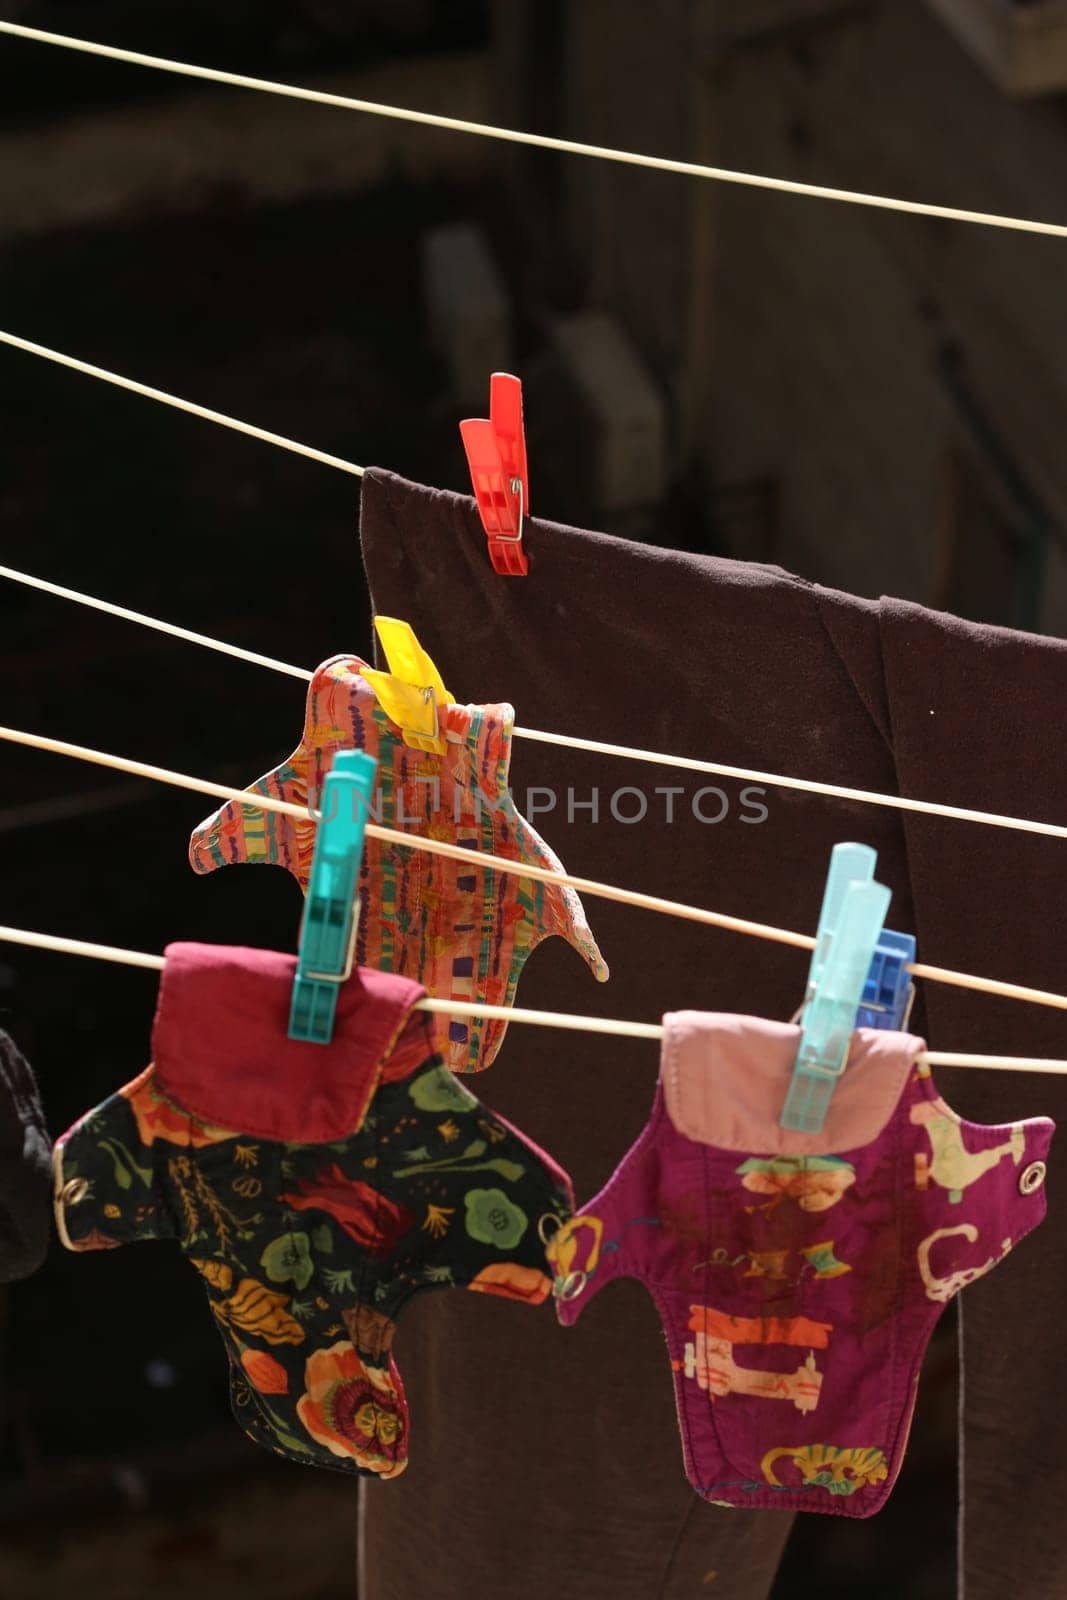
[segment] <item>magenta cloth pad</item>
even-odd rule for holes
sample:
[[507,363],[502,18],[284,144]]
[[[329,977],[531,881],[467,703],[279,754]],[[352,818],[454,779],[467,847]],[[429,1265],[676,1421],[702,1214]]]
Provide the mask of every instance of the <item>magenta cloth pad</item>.
[[903,1459],[925,1347],[946,1304],[960,1289],[997,1265],[1045,1216],[1045,1160],[1055,1125],[1045,1117],[995,1127],[963,1121],[937,1094],[917,1036],[858,1029],[821,1134],[786,1131],[778,1124],[801,1033],[797,1026],[726,1014],[680,1012],[666,1016],[660,1075],[650,1120],[605,1187],[550,1243],[559,1319],[571,1325],[597,1291],[619,1275],[640,1279],[656,1302],[668,1341],[687,1476],[699,1495],[716,1504],[870,1516],[885,1504]]

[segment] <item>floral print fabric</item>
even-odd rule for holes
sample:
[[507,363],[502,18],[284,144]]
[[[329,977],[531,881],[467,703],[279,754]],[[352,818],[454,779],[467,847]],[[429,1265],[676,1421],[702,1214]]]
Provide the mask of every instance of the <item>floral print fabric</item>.
[[[379,761],[374,822],[560,873],[563,864],[514,806],[508,786],[513,709],[506,705],[441,707],[440,728],[448,743],[443,756],[408,747],[361,672],[366,663],[356,656],[339,656],[318,667],[309,687],[304,735],[292,757],[253,784],[250,791],[305,807],[319,805],[324,779],[338,750],[360,748]],[[360,885],[363,903],[356,955],[361,965],[417,978],[433,996],[510,1006],[522,967],[533,948],[548,935],[561,935],[577,949],[600,982],[609,975],[577,895],[569,888],[367,839]],[[240,862],[277,863],[287,868],[307,890],[317,827],[261,808],[250,802],[228,802],[192,832],[191,863],[200,874]],[[483,1070],[495,1059],[507,1027],[504,1021],[455,1017],[442,1024],[447,1064],[456,1072]]]
[[[471,1095],[448,1070],[435,1049],[430,1016],[409,1009],[418,987],[402,983],[401,1016],[385,1015],[391,1038],[383,1059],[369,1064],[351,1046],[352,1017],[337,1047],[354,1077],[372,1069],[378,1083],[365,1112],[343,1139],[272,1139],[225,1125],[228,1082],[220,1072],[212,1089],[181,1056],[186,1043],[210,1027],[217,1053],[226,1049],[226,1016],[194,1014],[199,970],[192,967],[168,997],[166,972],[154,1036],[157,1063],[75,1123],[55,1147],[56,1213],[61,1239],[72,1250],[104,1249],[143,1239],[175,1239],[203,1284],[229,1359],[232,1407],[241,1426],[257,1442],[296,1461],[390,1479],[403,1471],[408,1459],[410,1417],[391,1346],[399,1313],[412,1295],[428,1289],[465,1288],[538,1304],[551,1292],[542,1238],[562,1224],[573,1208],[569,1179],[551,1160]],[[291,1056],[282,1086],[268,1059],[256,1059],[264,1094],[279,1102],[287,1083],[294,1117],[314,1131],[316,1086],[289,1066],[302,1060],[298,1052],[335,1049],[302,1045]],[[277,986],[278,1015],[283,1017],[293,963],[271,956],[278,968],[249,975],[250,993]],[[360,1005],[368,1032],[381,1031],[382,975],[356,973],[356,981],[377,980]],[[239,1085],[244,1065],[240,1035],[233,1031],[233,1084]],[[233,988],[235,967],[267,953],[225,951]],[[196,1112],[178,1096],[179,1089],[197,1098]],[[239,1019],[245,997],[235,993],[233,1015]],[[194,950],[202,964],[204,947],[174,947],[178,954]]]

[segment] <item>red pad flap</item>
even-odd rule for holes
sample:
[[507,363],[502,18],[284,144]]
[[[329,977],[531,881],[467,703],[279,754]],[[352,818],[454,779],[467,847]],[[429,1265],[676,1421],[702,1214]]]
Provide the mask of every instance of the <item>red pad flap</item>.
[[327,1046],[289,1039],[287,1029],[297,957],[268,950],[177,942],[168,946],[153,1029],[153,1057],[159,1089],[202,1120],[243,1133],[284,1142],[327,1142],[345,1138],[359,1128],[391,1050],[416,1002],[426,993],[418,983],[396,975],[359,967],[339,990],[333,1041]]

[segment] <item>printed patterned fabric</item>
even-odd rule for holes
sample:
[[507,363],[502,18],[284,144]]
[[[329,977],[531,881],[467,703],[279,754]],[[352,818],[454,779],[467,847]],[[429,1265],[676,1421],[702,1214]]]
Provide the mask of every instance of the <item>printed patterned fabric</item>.
[[[55,1149],[56,1218],[61,1240],[71,1250],[105,1249],[143,1239],[175,1239],[201,1279],[229,1359],[231,1403],[241,1428],[264,1447],[299,1462],[385,1478],[399,1476],[409,1460],[409,1420],[403,1385],[391,1352],[397,1318],[410,1297],[426,1289],[462,1288],[537,1305],[551,1292],[542,1237],[562,1225],[574,1208],[570,1180],[546,1155],[467,1092],[436,1053],[429,1016],[411,1009],[423,990],[395,976],[356,971],[341,997],[339,1030],[328,1047],[286,1041],[284,1028],[296,959],[271,952],[179,945],[169,947],[153,1034],[155,1064],[73,1125]],[[353,1122],[345,1135],[321,1138],[346,1102]],[[269,1027],[277,1029],[276,1050],[263,1050]],[[226,974],[226,991],[216,982],[219,963]],[[212,1069],[206,1071],[200,1048],[209,1049]]]
[[[558,872],[562,863],[515,808],[507,788],[514,712],[509,705],[443,707],[439,719],[449,747],[442,757],[409,748],[360,673],[366,663],[354,656],[337,656],[318,668],[309,687],[304,736],[290,759],[254,783],[249,791],[303,806],[319,804],[324,779],[339,749],[361,748],[378,759],[378,803],[372,821]],[[570,889],[367,839],[361,883],[363,906],[356,951],[359,964],[415,978],[434,996],[510,1005],[525,958],[543,938],[557,933],[578,949],[600,982],[609,976],[577,895]],[[248,804],[227,802],[193,832],[189,858],[198,873],[239,862],[268,862],[286,866],[306,891],[317,828]],[[442,1022],[449,1068],[459,1073],[489,1067],[507,1029],[505,1022],[456,1018]]]
[[[604,1284],[623,1274],[648,1286],[664,1323],[674,1380],[687,1475],[696,1492],[714,1504],[870,1516],[884,1505],[902,1463],[925,1346],[945,1305],[959,1290],[994,1267],[1045,1215],[1045,1161],[1054,1127],[1046,1118],[993,1127],[963,1121],[939,1097],[919,1056],[925,1044],[911,1035],[858,1029],[853,1035],[842,1103],[835,1102],[823,1136],[793,1134],[778,1125],[799,1038],[799,1028],[742,1017],[680,1012],[666,1017],[661,1074],[650,1121],[603,1190],[548,1242],[559,1318],[569,1325]],[[881,1104],[881,1125],[871,1128],[871,1101]],[[897,1085],[892,1104],[886,1104],[885,1077]]]

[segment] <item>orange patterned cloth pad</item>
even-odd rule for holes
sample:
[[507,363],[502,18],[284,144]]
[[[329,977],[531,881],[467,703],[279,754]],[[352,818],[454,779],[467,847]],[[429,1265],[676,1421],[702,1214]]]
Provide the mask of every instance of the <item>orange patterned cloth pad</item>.
[[[373,819],[383,825],[560,872],[562,863],[514,806],[508,787],[513,709],[507,705],[441,707],[440,722],[448,747],[442,756],[409,748],[361,674],[365,661],[345,654],[320,665],[310,684],[303,738],[290,758],[250,786],[250,792],[316,808],[336,751],[359,747],[379,761]],[[574,890],[367,838],[360,884],[362,906],[357,949],[358,964],[415,978],[432,996],[510,1005],[527,954],[545,937],[558,933],[580,952],[600,982],[609,974]],[[243,862],[271,862],[288,868],[306,891],[315,841],[316,825],[264,810],[253,802],[227,802],[193,831],[189,857],[197,873]],[[504,1038],[506,1022],[457,1017],[441,1020],[441,1048],[452,1071],[471,1072],[490,1066]]]

